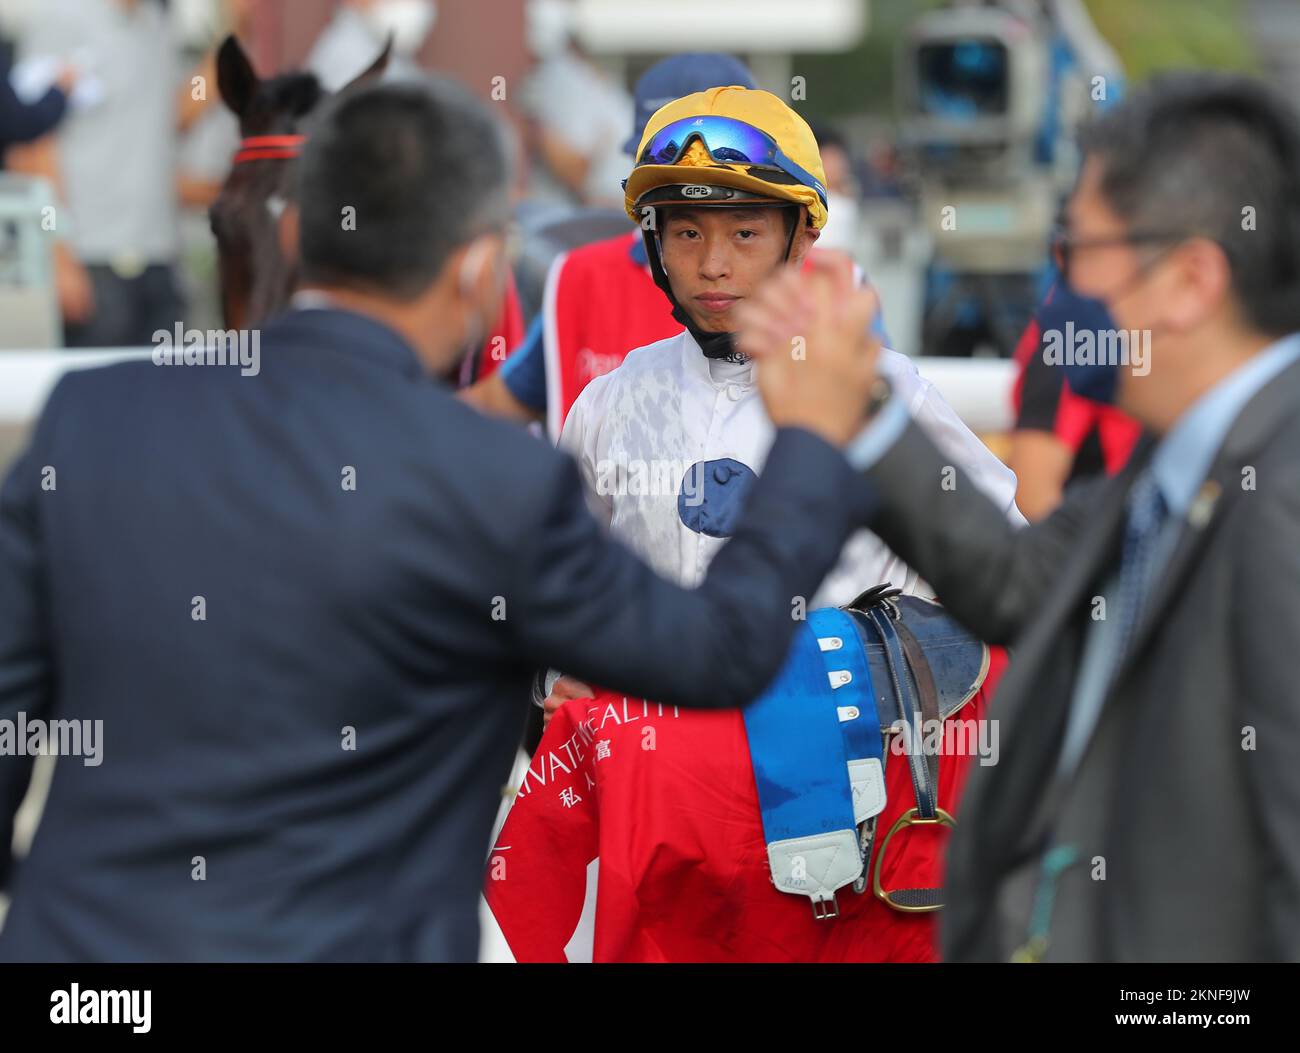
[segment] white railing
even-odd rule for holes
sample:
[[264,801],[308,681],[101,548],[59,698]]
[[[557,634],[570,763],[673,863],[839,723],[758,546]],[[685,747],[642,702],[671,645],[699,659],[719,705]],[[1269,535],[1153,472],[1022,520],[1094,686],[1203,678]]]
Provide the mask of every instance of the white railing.
[[64,372],[74,369],[87,368],[135,358],[149,358],[153,349],[116,348],[112,349],[68,350],[0,351],[0,425],[21,425],[32,421],[38,414],[50,392]]
[[[1010,391],[1014,376],[1014,364],[1006,360],[923,357],[916,360],[920,374],[931,381],[972,430],[985,433],[1008,430],[1012,423]],[[150,357],[152,349],[119,348],[94,350],[0,351],[0,424],[21,425],[36,417],[57,380],[67,370],[97,366],[126,359]]]

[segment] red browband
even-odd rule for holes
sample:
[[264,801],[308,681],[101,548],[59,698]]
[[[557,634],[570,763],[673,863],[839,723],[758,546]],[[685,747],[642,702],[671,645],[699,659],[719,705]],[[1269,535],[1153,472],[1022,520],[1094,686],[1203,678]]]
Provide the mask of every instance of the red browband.
[[232,162],[236,165],[257,160],[290,159],[299,156],[302,146],[306,139],[304,135],[294,134],[292,135],[273,135],[249,137],[242,140],[239,149]]

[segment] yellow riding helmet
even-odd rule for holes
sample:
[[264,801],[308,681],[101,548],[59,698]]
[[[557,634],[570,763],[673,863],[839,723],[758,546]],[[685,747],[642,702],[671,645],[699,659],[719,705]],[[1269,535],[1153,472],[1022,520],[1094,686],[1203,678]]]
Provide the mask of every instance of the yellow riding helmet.
[[[826,225],[825,178],[816,138],[806,122],[780,98],[763,90],[729,86],[712,88],[674,100],[657,110],[647,123],[635,156],[640,159],[651,141],[668,126],[692,118],[723,117],[749,125],[769,138],[781,155],[779,171],[766,164],[720,161],[709,153],[715,145],[695,139],[674,163],[639,163],[625,182],[625,211],[634,222],[640,223],[639,203],[643,197],[662,188],[680,186],[725,187],[764,199],[806,206],[812,227],[819,229]],[[682,141],[689,136],[690,125],[684,125]]]

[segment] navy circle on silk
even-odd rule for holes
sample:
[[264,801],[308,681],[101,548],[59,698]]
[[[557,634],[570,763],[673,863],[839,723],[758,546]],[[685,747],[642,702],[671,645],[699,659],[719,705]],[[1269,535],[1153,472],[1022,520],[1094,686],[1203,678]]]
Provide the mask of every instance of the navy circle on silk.
[[721,538],[731,536],[746,498],[757,477],[748,466],[730,457],[694,463],[683,476],[678,495],[678,510],[680,519],[688,529],[707,536]]

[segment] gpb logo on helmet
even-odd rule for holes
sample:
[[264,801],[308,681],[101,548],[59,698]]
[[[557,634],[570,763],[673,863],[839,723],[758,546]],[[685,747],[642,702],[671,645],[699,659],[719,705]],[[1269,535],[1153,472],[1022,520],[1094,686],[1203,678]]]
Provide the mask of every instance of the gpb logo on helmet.
[[712,187],[705,185],[693,184],[683,185],[680,192],[683,197],[695,199],[709,197],[712,192]]

